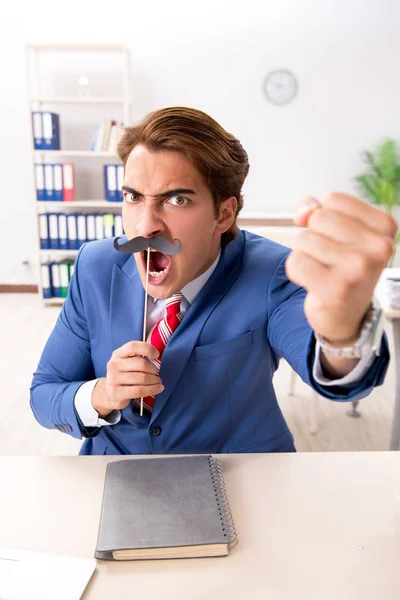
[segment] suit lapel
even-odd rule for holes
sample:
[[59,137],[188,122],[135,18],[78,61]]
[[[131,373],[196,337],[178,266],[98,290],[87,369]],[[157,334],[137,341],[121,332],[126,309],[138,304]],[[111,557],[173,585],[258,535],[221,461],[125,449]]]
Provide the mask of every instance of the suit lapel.
[[151,423],[155,420],[163,409],[169,397],[173,391],[187,362],[199,336],[208,318],[235,281],[242,269],[242,259],[244,244],[244,234],[239,230],[236,237],[223,251],[217,267],[208,281],[196,297],[183,319],[177,330],[173,333],[164,351],[161,363],[160,374],[165,389],[163,393],[157,395],[151,419]]
[[136,340],[141,341],[143,332],[144,297],[145,293],[137,269],[134,255],[131,255],[121,268],[119,265],[114,265],[113,270],[111,288],[110,311],[110,316],[109,321],[111,329],[111,338],[114,350],[118,348],[129,341]]

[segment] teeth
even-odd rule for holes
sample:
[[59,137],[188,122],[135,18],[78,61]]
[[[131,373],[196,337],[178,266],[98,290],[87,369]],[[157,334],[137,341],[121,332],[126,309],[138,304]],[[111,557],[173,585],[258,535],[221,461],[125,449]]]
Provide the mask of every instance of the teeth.
[[149,275],[155,277],[160,277],[164,275],[166,273],[167,269],[165,269],[159,272],[149,271]]

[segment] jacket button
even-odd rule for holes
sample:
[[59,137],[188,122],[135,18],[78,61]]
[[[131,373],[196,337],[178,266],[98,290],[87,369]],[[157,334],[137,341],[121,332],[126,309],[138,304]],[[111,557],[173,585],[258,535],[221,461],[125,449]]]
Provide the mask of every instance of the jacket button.
[[152,427],[149,432],[151,436],[158,436],[161,432],[161,428],[159,427]]

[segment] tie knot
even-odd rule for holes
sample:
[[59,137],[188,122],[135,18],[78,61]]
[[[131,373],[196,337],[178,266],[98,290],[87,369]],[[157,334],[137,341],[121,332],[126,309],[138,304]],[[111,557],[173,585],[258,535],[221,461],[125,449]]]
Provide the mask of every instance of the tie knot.
[[180,311],[181,300],[183,299],[183,295],[182,292],[177,292],[171,297],[166,300],[165,308],[167,316],[168,315],[178,315]]

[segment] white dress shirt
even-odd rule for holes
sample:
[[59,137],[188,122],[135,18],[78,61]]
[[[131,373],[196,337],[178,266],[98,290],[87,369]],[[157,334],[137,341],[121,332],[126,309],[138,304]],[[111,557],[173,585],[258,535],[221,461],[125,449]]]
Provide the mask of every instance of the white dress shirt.
[[[99,418],[97,411],[93,407],[91,402],[92,392],[99,378],[83,383],[77,391],[74,399],[75,407],[82,422],[87,427],[98,427],[116,424],[121,419],[121,414],[119,410],[112,411],[105,419]],[[352,371],[342,378],[333,380],[324,376],[321,365],[320,356],[320,346],[317,341],[313,369],[313,377],[320,384],[325,386],[344,385],[358,381],[365,374],[375,358],[374,352],[372,351],[361,359]],[[217,266],[221,251],[212,265],[204,273],[194,280],[190,282],[181,290],[184,297],[181,302],[180,311],[182,318],[198,294],[211,276]],[[165,315],[165,300],[161,299],[155,299],[149,296],[148,299],[148,308],[146,330],[146,335],[148,335],[152,328]]]

